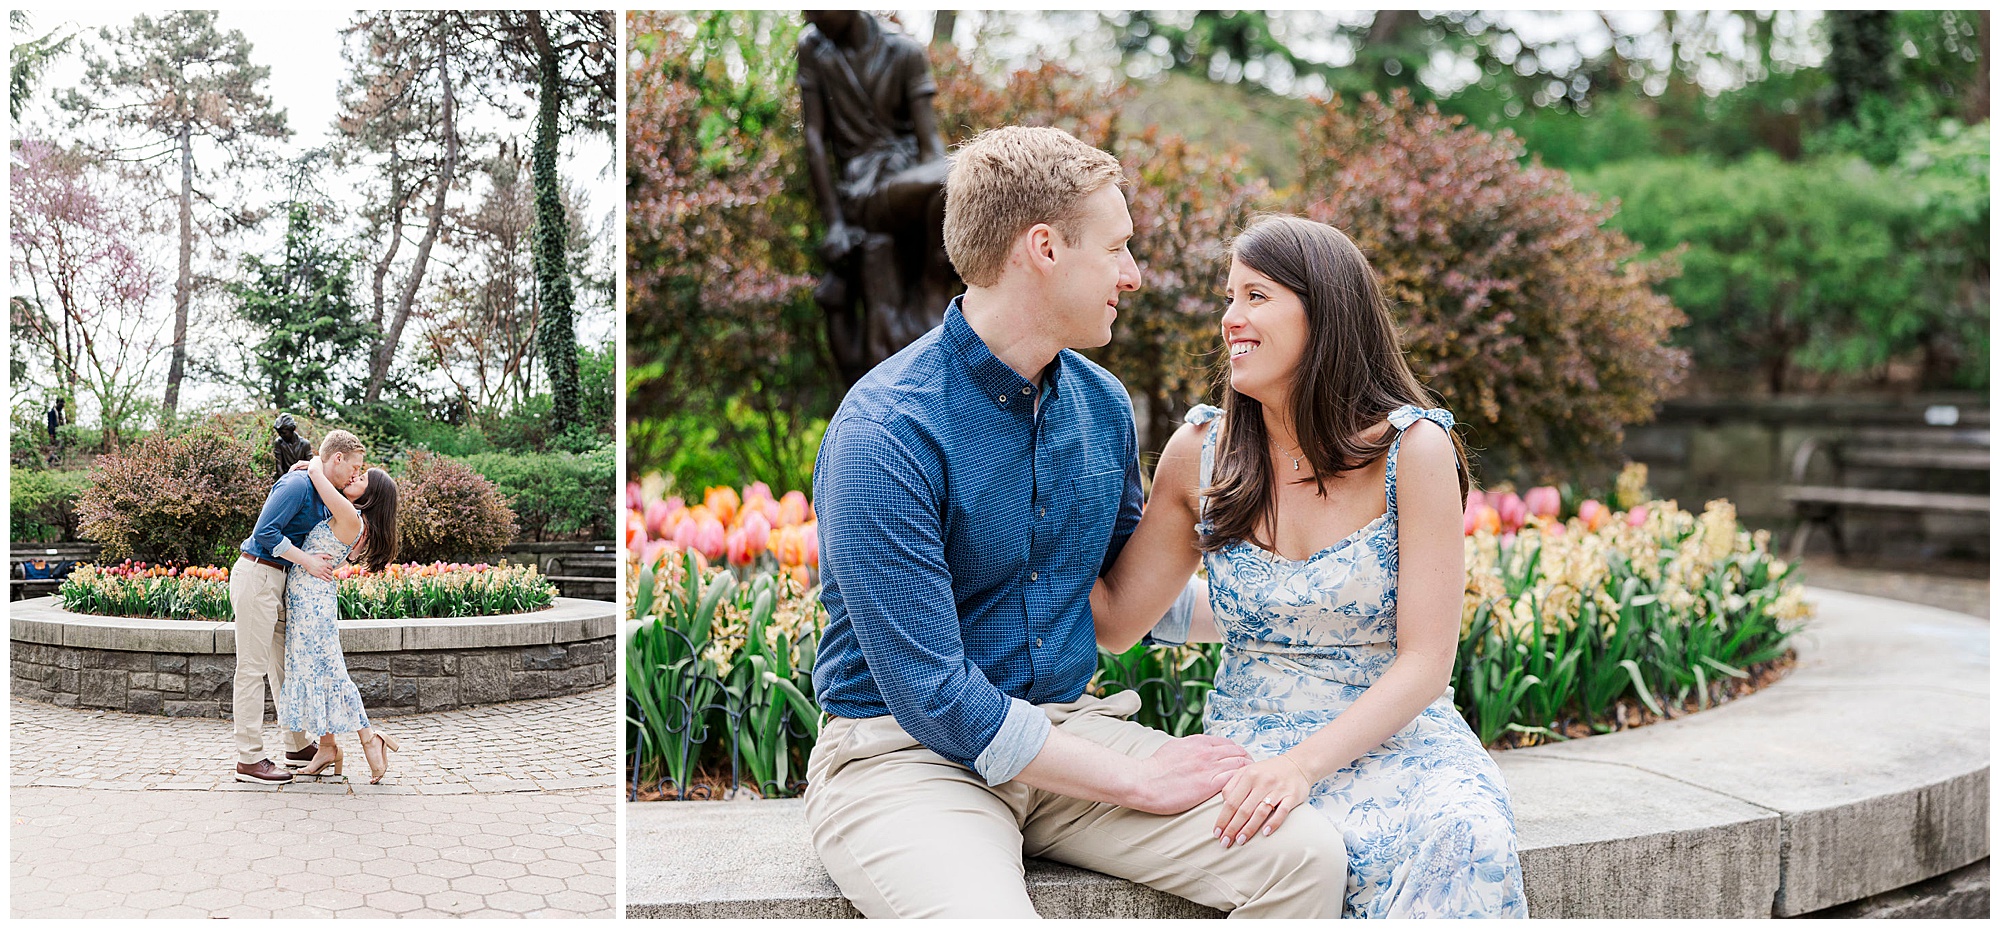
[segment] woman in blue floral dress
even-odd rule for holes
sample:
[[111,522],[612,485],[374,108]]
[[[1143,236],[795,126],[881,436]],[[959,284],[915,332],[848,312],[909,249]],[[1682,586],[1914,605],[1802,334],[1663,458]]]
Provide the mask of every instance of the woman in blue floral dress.
[[[399,749],[396,739],[371,726],[358,691],[347,670],[338,630],[337,580],[315,577],[304,565],[295,563],[288,571],[286,586],[285,678],[276,702],[281,726],[318,737],[317,751],[300,775],[340,774],[344,763],[334,733],[356,732],[371,773],[371,783],[380,783],[387,772],[388,752]],[[312,482],[331,514],[310,532],[301,550],[330,556],[335,565],[357,560],[376,572],[387,566],[396,551],[396,482],[382,469],[369,469],[344,488],[336,486],[326,474],[317,456],[307,466]]]
[[[1348,855],[1345,915],[1364,917],[1527,916],[1512,813],[1500,771],[1453,706],[1449,687],[1465,587],[1461,511],[1470,480],[1450,413],[1435,408],[1408,367],[1374,275],[1359,249],[1331,226],[1292,217],[1270,217],[1252,225],[1233,243],[1222,330],[1229,351],[1225,407],[1197,406],[1162,453],[1145,517],[1091,600],[1100,643],[1121,650],[1152,628],[1154,641],[1222,641],[1226,646],[1205,717],[1205,730],[1244,745],[1253,760],[1226,783],[1215,835],[1227,847],[1268,835],[1304,804],[1341,826]],[[1199,562],[1207,567],[1206,599],[1199,580],[1182,587]]]

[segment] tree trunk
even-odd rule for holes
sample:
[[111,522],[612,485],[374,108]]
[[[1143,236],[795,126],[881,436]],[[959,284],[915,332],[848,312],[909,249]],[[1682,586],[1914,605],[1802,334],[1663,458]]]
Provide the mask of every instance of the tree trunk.
[[185,373],[187,349],[187,331],[192,289],[192,249],[193,245],[192,198],[193,162],[191,124],[183,120],[179,133],[181,156],[181,186],[179,198],[179,260],[175,294],[175,323],[163,406],[164,420],[171,421],[176,418],[181,384]]
[[568,225],[562,202],[557,160],[563,87],[557,57],[540,11],[529,10],[527,16],[539,70],[539,104],[532,157],[532,170],[536,208],[534,261],[541,304],[536,339],[552,391],[552,421],[567,428],[578,423],[580,388],[573,313],[574,295],[567,268]]
[[379,400],[382,384],[394,359],[394,354],[413,307],[417,291],[424,276],[429,256],[442,227],[449,190],[456,173],[459,152],[455,126],[455,101],[448,60],[449,38],[446,32],[443,13],[433,20],[438,52],[437,60],[438,76],[442,92],[441,127],[445,144],[445,157],[439,170],[435,195],[427,211],[427,228],[399,294],[394,316],[371,364],[365,402],[372,404]]
[[957,10],[939,10],[934,12],[933,21],[933,32],[930,42],[932,48],[952,47],[957,15]]
[[372,296],[373,302],[371,324],[375,327],[379,341],[385,316],[385,281],[400,246],[405,198],[403,187],[403,165],[398,144],[391,141],[389,171],[391,188],[389,200],[391,219],[387,249],[375,265],[372,281]]
[[1982,10],[1978,13],[1976,29],[1977,33],[1978,55],[1975,80],[1965,98],[1961,114],[1966,122],[1974,125],[1984,123],[1989,119],[1990,103],[1990,10]]

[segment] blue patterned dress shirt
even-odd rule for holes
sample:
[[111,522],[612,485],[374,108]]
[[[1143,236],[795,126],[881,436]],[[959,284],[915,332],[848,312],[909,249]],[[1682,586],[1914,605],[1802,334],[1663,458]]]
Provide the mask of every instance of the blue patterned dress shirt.
[[814,492],[820,530],[822,599],[829,616],[813,677],[818,701],[833,716],[860,719],[888,715],[924,746],[998,784],[1011,779],[1038,754],[1052,725],[1034,705],[1079,699],[1098,662],[1088,594],[1140,521],[1142,497],[1130,398],[1115,376],[1072,351],[1062,351],[1044,373],[1039,389],[993,355],[952,301],[942,324],[872,370],[847,394],[825,433],[816,464]]

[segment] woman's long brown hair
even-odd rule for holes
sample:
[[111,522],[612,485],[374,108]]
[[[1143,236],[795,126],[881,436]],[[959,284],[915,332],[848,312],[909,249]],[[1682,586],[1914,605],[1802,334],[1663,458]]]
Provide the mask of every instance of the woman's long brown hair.
[[349,560],[363,564],[369,571],[380,571],[393,561],[397,550],[397,487],[395,481],[383,470],[374,467],[366,473],[367,482],[362,493],[352,502],[364,518],[365,531],[357,546],[349,556]]
[[[1359,437],[1406,403],[1428,408],[1437,402],[1411,372],[1375,275],[1359,248],[1335,227],[1293,216],[1260,217],[1233,240],[1228,255],[1300,297],[1307,317],[1307,344],[1292,381],[1290,399],[1294,431],[1304,458],[1311,463],[1317,494],[1325,496],[1327,478],[1366,467],[1387,451],[1398,431],[1391,428],[1371,442]],[[1226,355],[1218,374],[1226,417],[1211,485],[1204,492],[1211,531],[1200,539],[1201,550],[1214,552],[1238,541],[1256,539],[1259,528],[1275,539],[1275,480],[1262,404],[1230,387]],[[1461,499],[1471,487],[1463,444],[1453,431]]]

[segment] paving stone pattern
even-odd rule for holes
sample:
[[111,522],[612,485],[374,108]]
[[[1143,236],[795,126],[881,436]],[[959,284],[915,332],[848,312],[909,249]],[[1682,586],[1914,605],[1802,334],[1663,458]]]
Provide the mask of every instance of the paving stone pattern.
[[383,720],[404,744],[383,786],[365,784],[366,767],[351,736],[341,737],[350,776],[271,787],[236,783],[230,776],[233,753],[227,721],[154,717],[65,709],[17,699],[11,702],[10,914],[15,917],[218,917],[495,916],[612,917],[616,885],[616,697],[611,687],[575,696]]

